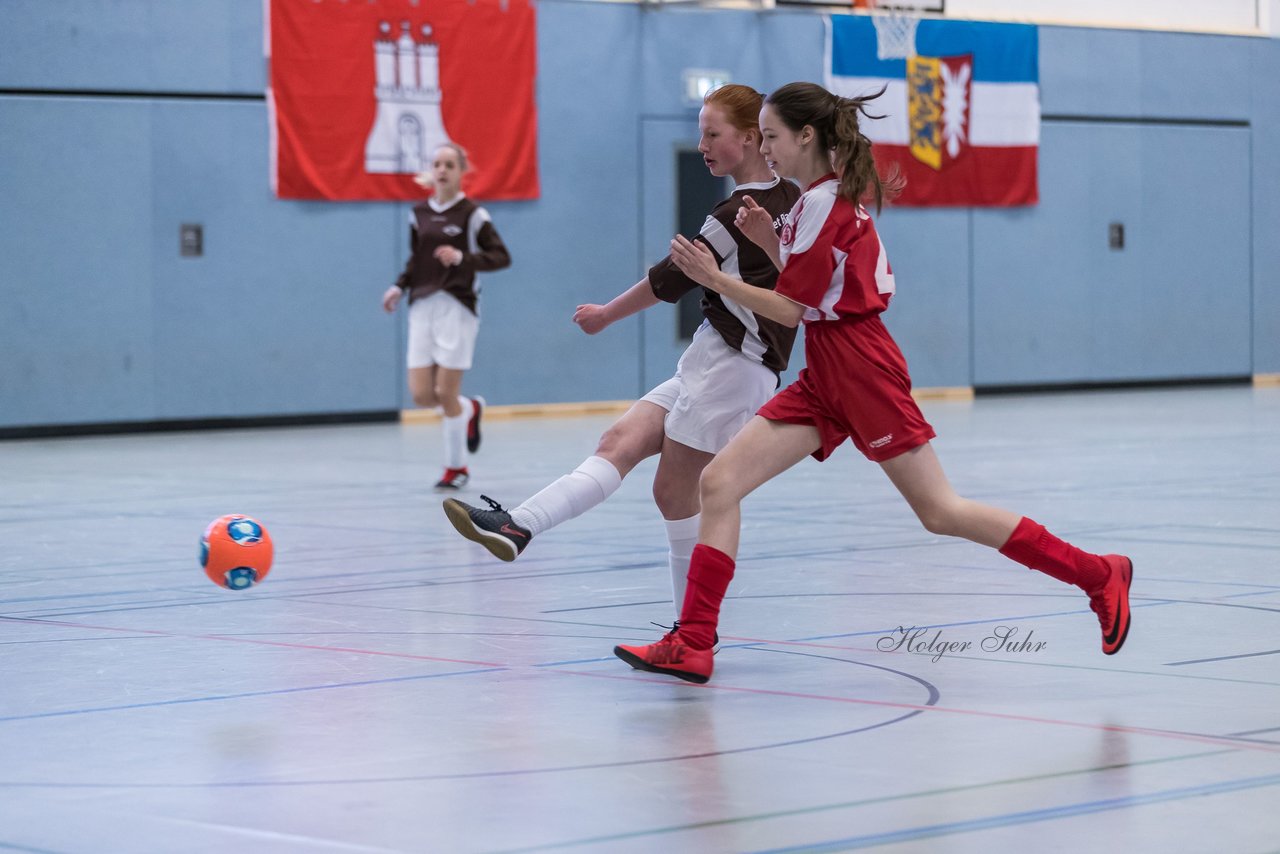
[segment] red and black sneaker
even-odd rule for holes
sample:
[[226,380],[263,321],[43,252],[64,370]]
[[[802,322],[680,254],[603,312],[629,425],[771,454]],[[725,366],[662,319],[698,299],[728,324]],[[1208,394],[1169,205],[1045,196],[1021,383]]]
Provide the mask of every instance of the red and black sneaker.
[[615,645],[614,654],[635,669],[674,676],[683,680],[699,684],[707,683],[712,673],[714,654],[712,649],[700,650],[692,648],[682,641],[678,629],[674,629],[656,643],[645,646]]
[[467,468],[464,467],[460,468],[446,468],[442,477],[435,485],[435,490],[446,491],[451,491],[460,489],[468,483],[469,479],[469,474]]
[[480,509],[452,498],[443,500],[443,509],[456,530],[466,538],[483,546],[495,556],[504,561],[514,561],[530,542],[532,535],[530,531],[514,523],[510,514],[497,502],[481,494],[482,499],[490,505],[490,510]]
[[471,399],[473,406],[473,413],[467,424],[466,444],[469,452],[475,453],[481,445],[481,435],[480,426],[483,410],[486,402],[483,397],[478,396]]
[[1110,572],[1108,580],[1100,589],[1090,594],[1091,608],[1098,617],[1102,633],[1102,651],[1109,656],[1117,653],[1126,641],[1131,622],[1129,594],[1133,573],[1132,561],[1123,555],[1103,555],[1102,560],[1109,566]]

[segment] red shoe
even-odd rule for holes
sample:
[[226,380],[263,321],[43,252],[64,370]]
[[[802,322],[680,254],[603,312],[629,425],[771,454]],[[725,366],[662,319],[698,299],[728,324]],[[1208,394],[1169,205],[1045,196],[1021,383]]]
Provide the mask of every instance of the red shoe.
[[1109,656],[1117,653],[1125,643],[1131,622],[1129,594],[1133,573],[1132,561],[1123,555],[1103,555],[1102,559],[1110,569],[1110,576],[1103,587],[1090,595],[1091,609],[1097,614],[1102,632],[1102,651]]
[[441,491],[452,491],[460,489],[469,481],[469,474],[467,468],[446,468],[442,477],[435,485],[435,489]]
[[480,426],[483,410],[486,402],[483,397],[478,396],[471,399],[474,410],[472,416],[468,421],[467,428],[466,444],[469,452],[474,453],[478,451],[481,443],[481,435]]
[[673,630],[656,643],[645,646],[615,646],[614,654],[637,670],[671,675],[701,685],[709,680],[713,669],[713,649],[699,650],[686,645],[680,637],[677,630]]

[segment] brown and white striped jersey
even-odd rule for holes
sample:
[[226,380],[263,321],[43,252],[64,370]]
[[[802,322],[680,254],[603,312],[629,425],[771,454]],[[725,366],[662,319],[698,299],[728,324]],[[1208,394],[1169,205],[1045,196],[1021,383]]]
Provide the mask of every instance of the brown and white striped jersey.
[[[707,218],[695,240],[700,240],[711,249],[722,271],[754,286],[773,290],[779,273],[765,252],[743,235],[733,222],[747,194],[773,217],[775,231],[780,231],[788,219],[790,210],[802,194],[792,182],[776,178],[770,183],[740,184],[727,199],[718,204]],[[704,288],[701,304],[703,315],[730,346],[779,374],[786,369],[797,330],[756,314],[725,296]],[[667,257],[649,269],[648,277],[653,293],[661,300],[673,303],[690,290],[701,286],[687,276]]]
[[[442,290],[452,295],[473,313],[477,313],[479,288],[476,283],[476,272],[498,270],[511,265],[510,256],[486,210],[460,194],[446,206],[440,206],[433,197],[414,206],[411,216],[411,255],[396,285],[408,293],[411,302]],[[445,266],[432,255],[438,246],[452,246],[464,252],[462,263],[455,266]]]

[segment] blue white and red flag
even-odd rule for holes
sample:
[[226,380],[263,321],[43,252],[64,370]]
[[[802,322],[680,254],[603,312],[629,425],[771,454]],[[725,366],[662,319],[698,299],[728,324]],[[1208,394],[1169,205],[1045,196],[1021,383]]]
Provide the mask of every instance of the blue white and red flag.
[[887,87],[884,95],[867,106],[883,119],[863,121],[863,132],[872,140],[878,168],[884,175],[895,162],[908,184],[896,204],[924,206],[1013,206],[1037,203],[1037,162],[1040,133],[1040,105],[1038,75],[1038,27],[1031,25],[923,19],[906,30],[891,31],[883,19],[880,26],[868,15],[832,16],[829,31],[828,89],[842,96],[866,95]]

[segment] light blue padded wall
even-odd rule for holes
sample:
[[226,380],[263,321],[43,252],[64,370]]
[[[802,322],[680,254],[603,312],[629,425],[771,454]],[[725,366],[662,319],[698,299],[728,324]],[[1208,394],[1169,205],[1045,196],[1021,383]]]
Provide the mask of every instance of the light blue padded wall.
[[638,277],[638,214],[632,201],[638,185],[637,159],[640,11],[636,6],[569,2],[538,3],[538,108],[541,197],[531,202],[484,203],[512,254],[513,266],[483,278],[482,322],[475,365],[463,387],[484,395],[491,403],[502,404],[630,399],[638,396],[638,367],[641,357],[640,321],[633,317],[596,336],[588,337],[570,321],[577,304],[606,301]]
[[1280,127],[1280,104],[1273,81],[1280,80],[1280,39],[1258,39],[1248,47],[1252,65],[1246,81],[1231,81],[1247,89],[1250,94],[1253,178],[1252,208],[1253,272],[1253,373],[1280,374],[1280,240],[1276,236],[1280,229]]
[[[146,0],[6,0],[0,39],[0,326],[0,426],[390,410],[409,405],[403,378],[403,315],[386,317],[376,302],[405,262],[407,205],[298,203],[274,200],[268,191],[260,3],[229,0],[176,4]],[[1275,241],[1280,205],[1266,188],[1280,186],[1280,108],[1268,84],[1280,71],[1276,40],[1048,27],[1041,29],[1042,143],[1041,206],[1015,210],[889,209],[879,220],[900,285],[887,321],[902,343],[918,387],[1237,375],[1280,371],[1280,242]],[[696,111],[681,101],[680,72],[685,67],[723,68],[764,90],[795,79],[822,80],[822,18],[802,12],[709,11],[543,0],[538,6],[540,200],[487,204],[514,255],[514,267],[486,277],[480,352],[466,386],[501,404],[632,398],[675,361],[674,317],[664,306],[590,339],[568,320],[577,303],[605,301],[641,276],[668,236],[676,196],[644,140],[672,152],[685,128],[694,140]],[[191,220],[205,225],[205,257],[179,258],[177,226]],[[1105,225],[1124,220],[1130,245],[1120,254],[1107,248]],[[119,97],[82,97],[52,92],[114,91]]]
[[[0,186],[6,199],[0,235],[0,263],[6,296],[0,312],[0,350],[10,366],[0,383],[0,425],[30,425],[350,412],[393,408],[398,395],[396,323],[372,308],[395,258],[399,226],[391,206],[276,202],[267,189],[265,110],[259,101],[180,101],[166,98],[82,98],[0,96],[0,139],[7,154],[0,166]],[[179,257],[179,224],[200,223],[204,233],[203,257]]]
[[[985,386],[1240,376],[1254,372],[1251,344],[1251,137],[1248,80],[1252,39],[1044,27],[1041,32],[1042,125],[1040,204],[1036,208],[974,211],[974,385]],[[1122,222],[1127,243],[1122,251],[1108,248],[1108,225]],[[1212,74],[1186,72],[1212,68]]]
[[195,2],[169,2],[161,0],[4,0],[0,10],[0,88],[97,90],[261,95],[264,84],[262,3],[255,0],[199,0]]

